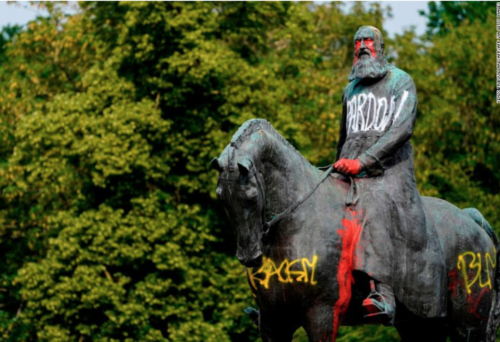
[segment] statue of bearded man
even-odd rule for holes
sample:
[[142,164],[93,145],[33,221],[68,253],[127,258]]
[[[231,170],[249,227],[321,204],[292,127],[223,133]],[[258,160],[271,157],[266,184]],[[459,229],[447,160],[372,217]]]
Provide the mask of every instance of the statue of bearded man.
[[416,117],[417,107],[416,89],[412,78],[405,72],[389,64],[384,56],[384,43],[380,30],[370,26],[362,26],[357,32],[354,39],[355,50],[353,67],[343,94],[343,113],[335,168],[350,185],[346,206],[346,218],[354,215],[361,228],[360,237],[354,251],[354,273],[362,271],[364,279],[371,279],[375,287],[363,304],[366,319],[375,319],[374,323],[394,324],[396,300],[415,314],[425,317],[443,317],[446,311],[445,270],[443,255],[434,226],[426,220],[421,199],[416,186],[413,162],[413,152],[410,141]]

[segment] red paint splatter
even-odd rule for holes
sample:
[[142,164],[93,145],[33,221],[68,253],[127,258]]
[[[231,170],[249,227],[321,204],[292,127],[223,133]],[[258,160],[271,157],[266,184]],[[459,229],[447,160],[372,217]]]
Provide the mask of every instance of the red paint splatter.
[[348,208],[346,209],[346,217],[342,221],[343,229],[336,230],[342,240],[341,253],[338,267],[337,278],[339,285],[339,298],[335,304],[333,310],[333,329],[331,341],[334,342],[336,338],[341,320],[347,310],[351,299],[352,291],[352,285],[354,282],[352,272],[356,263],[355,251],[362,231],[361,217],[361,213]]
[[[466,296],[468,311],[477,318],[483,321],[487,321],[487,318],[483,317],[477,310],[480,305],[481,305],[481,301],[485,293],[489,292],[491,290],[488,288],[483,288],[481,292],[476,296],[472,294],[467,294]],[[466,288],[462,277],[460,277],[457,269],[455,268],[448,273],[449,281],[449,285],[448,287],[451,292],[453,298],[456,298],[458,295],[458,287]]]
[[488,318],[484,317],[477,312],[478,307],[480,306],[483,295],[487,292],[491,292],[489,288],[483,288],[482,290],[477,297],[471,295],[467,295],[467,300],[468,308],[469,312],[475,316],[477,318],[483,321],[486,321],[487,319]]
[[452,296],[454,299],[458,295],[457,290],[457,288],[460,284],[461,286],[460,281],[458,275],[458,270],[456,269],[454,269],[448,273],[449,281],[449,290],[453,291],[452,292]]

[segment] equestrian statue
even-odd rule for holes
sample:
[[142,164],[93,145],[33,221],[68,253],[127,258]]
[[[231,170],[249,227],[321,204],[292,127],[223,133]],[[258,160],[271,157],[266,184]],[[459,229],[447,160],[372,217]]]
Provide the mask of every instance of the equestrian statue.
[[246,268],[248,282],[259,308],[247,312],[257,320],[263,342],[290,342],[297,328],[304,327],[310,341],[335,341],[339,325],[383,324],[395,326],[403,341],[445,342],[448,336],[452,341],[480,341],[493,342],[500,322],[500,274],[497,267],[499,242],[492,228],[476,208],[460,209],[441,199],[420,196],[416,184],[410,140],[416,119],[417,101],[415,85],[408,74],[388,63],[385,57],[383,37],[378,29],[364,25],[356,33],[354,39],[354,63],[343,96],[343,109],[336,162],[325,171],[313,166],[264,119],[252,119],[243,124],[223,151],[210,165],[220,172],[216,192],[237,235],[237,257]]

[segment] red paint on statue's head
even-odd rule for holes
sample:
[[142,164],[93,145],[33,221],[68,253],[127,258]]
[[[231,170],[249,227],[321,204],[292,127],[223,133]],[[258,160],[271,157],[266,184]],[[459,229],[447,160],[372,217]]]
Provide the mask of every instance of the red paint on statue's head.
[[384,49],[384,45],[382,36],[379,30],[373,27],[369,26],[364,26],[359,29],[355,36],[354,41],[355,45],[354,62],[354,66],[358,61],[362,54],[370,54],[372,58],[376,59],[378,53],[382,53]]
[[357,40],[355,43],[355,55],[357,59],[357,55],[358,56],[361,45],[361,40]]
[[363,38],[365,39],[360,39],[356,40],[355,47],[355,57],[354,64],[356,64],[360,54],[360,51],[363,47],[363,49],[367,49],[370,53],[372,57],[372,58],[376,58],[377,55],[374,44],[374,40],[371,38]]
[[366,48],[370,51],[372,58],[376,58],[376,53],[374,44],[374,40],[370,38],[368,38],[364,40],[364,41]]

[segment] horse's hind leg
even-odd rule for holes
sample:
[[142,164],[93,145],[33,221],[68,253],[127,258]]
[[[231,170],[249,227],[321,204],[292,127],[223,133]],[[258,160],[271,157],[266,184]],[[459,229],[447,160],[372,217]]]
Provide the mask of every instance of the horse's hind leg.
[[445,342],[447,338],[447,332],[446,321],[443,319],[427,319],[417,318],[409,321],[396,324],[395,326],[401,338],[402,342]]

